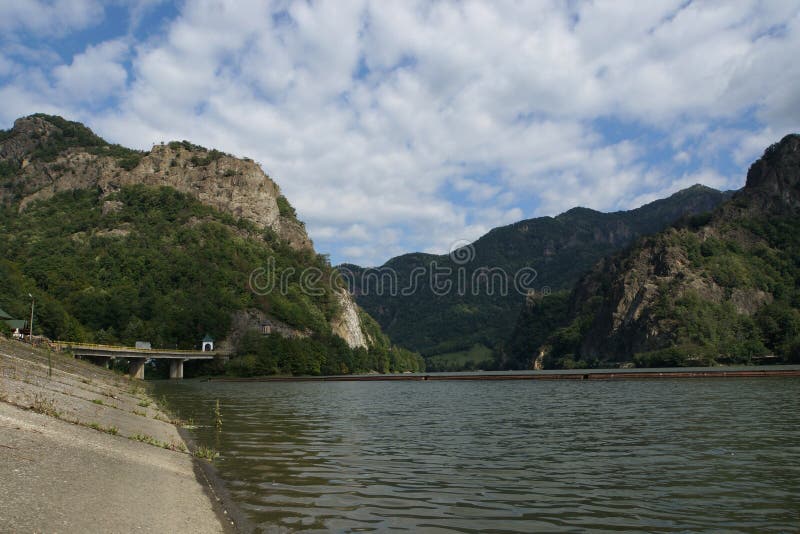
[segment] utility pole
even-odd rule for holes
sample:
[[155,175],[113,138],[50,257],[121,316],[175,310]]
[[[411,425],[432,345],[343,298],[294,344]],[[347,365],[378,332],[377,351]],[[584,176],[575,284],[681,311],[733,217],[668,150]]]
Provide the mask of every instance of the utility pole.
[[30,326],[29,332],[29,336],[31,345],[33,345],[33,330],[34,312],[35,300],[32,294],[30,293],[28,294],[32,301],[31,304],[31,318],[29,328]]

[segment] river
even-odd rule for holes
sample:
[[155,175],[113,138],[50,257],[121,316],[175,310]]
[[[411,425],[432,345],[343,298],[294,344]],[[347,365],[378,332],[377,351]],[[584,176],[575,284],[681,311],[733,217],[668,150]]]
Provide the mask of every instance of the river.
[[[634,531],[661,532],[797,532],[800,528],[800,384],[799,378],[712,379],[597,381],[514,381],[290,382],[238,383],[183,381],[154,383],[156,395],[164,395],[172,411],[197,426],[192,432],[197,440],[221,452],[215,463],[234,499],[249,519],[263,531],[351,532],[356,531],[473,532]],[[214,426],[214,406],[219,399],[222,421],[221,431]]]

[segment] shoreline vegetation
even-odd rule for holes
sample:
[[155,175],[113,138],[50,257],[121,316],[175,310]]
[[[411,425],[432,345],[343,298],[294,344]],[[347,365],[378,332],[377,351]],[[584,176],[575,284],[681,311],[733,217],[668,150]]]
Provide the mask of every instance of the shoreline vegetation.
[[164,532],[188,531],[201,533],[236,532],[240,526],[238,513],[222,491],[209,462],[197,454],[209,455],[204,447],[194,445],[182,430],[183,422],[172,418],[148,392],[144,383],[80,360],[0,337],[0,463],[0,476],[4,482],[0,491],[0,524],[22,531],[133,531],[139,529]]

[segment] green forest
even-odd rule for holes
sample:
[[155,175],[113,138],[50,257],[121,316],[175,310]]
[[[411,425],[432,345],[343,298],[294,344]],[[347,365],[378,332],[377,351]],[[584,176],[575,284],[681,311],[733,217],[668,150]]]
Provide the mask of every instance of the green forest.
[[[247,221],[237,220],[172,189],[131,186],[102,199],[98,190],[76,190],[57,194],[51,199],[35,202],[20,213],[14,204],[0,210],[0,248],[5,251],[0,264],[0,306],[15,316],[26,316],[30,291],[36,299],[36,323],[44,334],[52,339],[128,345],[138,340],[150,340],[154,347],[196,348],[206,332],[221,340],[231,328],[231,312],[255,307],[299,331],[311,334],[307,338],[283,339],[277,335],[252,338],[240,348],[240,358],[234,358],[225,370],[209,366],[204,370],[250,376],[256,374],[307,374],[420,370],[422,366],[419,356],[390,346],[378,328],[371,333],[376,342],[371,350],[353,350],[330,331],[329,322],[339,308],[331,286],[320,283],[321,294],[313,296],[300,290],[299,273],[311,265],[326,273],[325,280],[336,279],[326,258],[311,251],[298,251],[279,241],[272,232],[260,230]],[[288,280],[287,291],[260,296],[249,290],[249,274],[257,268],[269,265],[272,260],[278,276]]]

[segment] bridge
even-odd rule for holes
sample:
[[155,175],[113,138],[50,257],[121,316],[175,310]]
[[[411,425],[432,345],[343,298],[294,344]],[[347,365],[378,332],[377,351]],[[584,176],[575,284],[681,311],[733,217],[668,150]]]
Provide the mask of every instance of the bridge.
[[87,359],[96,363],[106,364],[113,359],[126,359],[129,363],[129,373],[131,377],[143,379],[145,362],[149,359],[163,359],[170,360],[170,379],[183,379],[183,362],[190,360],[210,360],[216,357],[226,357],[230,355],[226,352],[220,351],[209,351],[158,349],[148,349],[132,347],[66,342],[54,342],[53,345],[59,350],[71,351],[76,358]]

